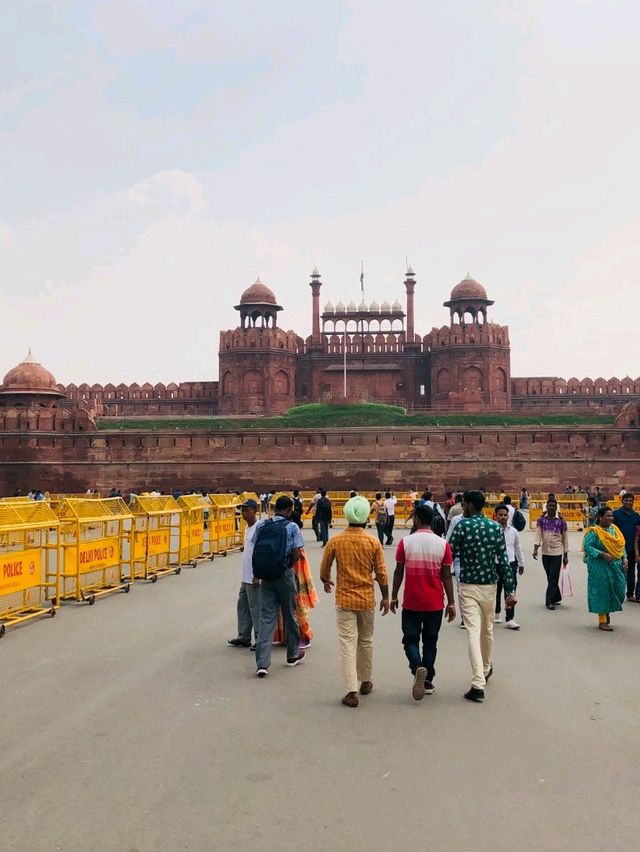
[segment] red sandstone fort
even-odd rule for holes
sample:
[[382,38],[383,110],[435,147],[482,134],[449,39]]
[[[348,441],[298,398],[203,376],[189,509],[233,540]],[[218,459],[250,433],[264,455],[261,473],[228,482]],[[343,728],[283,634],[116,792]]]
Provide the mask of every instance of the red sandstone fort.
[[[36,487],[72,491],[86,488],[171,486],[248,487],[290,484],[308,488],[322,482],[334,486],[357,482],[363,487],[399,487],[422,481],[452,486],[471,481],[493,487],[555,487],[560,483],[640,483],[640,378],[606,378],[511,377],[509,329],[488,319],[493,303],[482,285],[468,277],[456,284],[444,305],[449,309],[449,323],[422,335],[414,327],[415,273],[409,268],[404,281],[406,303],[327,303],[320,312],[321,274],[315,269],[311,275],[312,331],[306,339],[279,326],[280,306],[274,292],[258,280],[243,292],[236,307],[241,318],[237,328],[220,333],[219,381],[158,384],[61,384],[30,355],[7,373],[0,388],[0,492]],[[162,416],[280,414],[299,403],[341,401],[347,397],[397,404],[413,411],[522,413],[587,412],[610,416],[599,425],[565,426],[422,427],[302,430],[245,428],[200,430],[162,428]],[[155,427],[124,432],[117,428],[97,430],[96,423],[123,416],[157,418]]]

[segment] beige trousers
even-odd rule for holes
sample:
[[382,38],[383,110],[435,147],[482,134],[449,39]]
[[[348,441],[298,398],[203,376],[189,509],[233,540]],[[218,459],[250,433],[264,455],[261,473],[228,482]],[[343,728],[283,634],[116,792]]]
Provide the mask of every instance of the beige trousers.
[[347,692],[357,692],[359,682],[372,680],[374,620],[375,610],[348,610],[337,607],[336,612],[337,627],[339,643],[339,656],[342,674]]
[[491,666],[496,593],[496,585],[460,584],[459,593],[460,606],[466,629],[469,655],[472,672],[472,686],[479,689],[484,689],[486,682],[485,677]]

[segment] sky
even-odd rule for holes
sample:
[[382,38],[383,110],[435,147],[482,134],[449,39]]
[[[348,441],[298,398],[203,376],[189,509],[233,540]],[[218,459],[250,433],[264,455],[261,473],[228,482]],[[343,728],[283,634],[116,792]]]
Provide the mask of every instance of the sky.
[[219,332],[239,324],[233,307],[258,274],[285,307],[278,324],[305,337],[311,332],[310,273],[316,264],[323,276],[321,302],[360,301],[360,264],[364,261],[366,301],[403,300],[406,259],[416,271],[416,330],[423,335],[449,321],[444,303],[454,285],[468,274],[482,283],[495,303],[489,319],[510,326],[512,375],[601,376],[640,376],[637,297],[640,262],[640,6],[632,0],[436,0],[323,0],[322,4],[292,0],[5,0],[0,6],[3,60],[0,70],[0,375],[22,360],[28,349],[62,382],[173,382],[217,379]]

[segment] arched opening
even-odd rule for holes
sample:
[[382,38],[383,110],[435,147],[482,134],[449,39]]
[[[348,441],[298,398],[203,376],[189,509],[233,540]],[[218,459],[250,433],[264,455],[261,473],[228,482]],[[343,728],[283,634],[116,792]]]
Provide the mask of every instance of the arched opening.
[[483,375],[481,370],[478,367],[473,366],[466,368],[463,374],[463,390],[483,390]]
[[251,370],[244,375],[243,384],[243,390],[245,394],[254,395],[263,393],[264,389],[264,380],[262,375],[259,371]]
[[276,372],[273,378],[273,387],[275,395],[288,395],[290,391],[290,384],[289,377],[286,372],[281,370]]

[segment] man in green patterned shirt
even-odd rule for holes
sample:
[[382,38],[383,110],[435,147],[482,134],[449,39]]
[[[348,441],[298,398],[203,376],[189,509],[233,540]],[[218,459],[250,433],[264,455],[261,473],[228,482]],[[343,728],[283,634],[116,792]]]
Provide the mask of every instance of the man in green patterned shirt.
[[500,525],[484,516],[482,512],[485,501],[484,493],[478,491],[466,491],[463,497],[464,518],[458,524],[451,536],[450,545],[454,556],[461,560],[459,600],[462,614],[467,631],[469,654],[472,671],[472,686],[464,697],[469,700],[479,702],[484,701],[484,688],[493,671],[491,660],[496,589],[498,577],[502,580],[506,595],[506,607],[514,606],[516,602],[514,580],[508,561],[503,531]]

